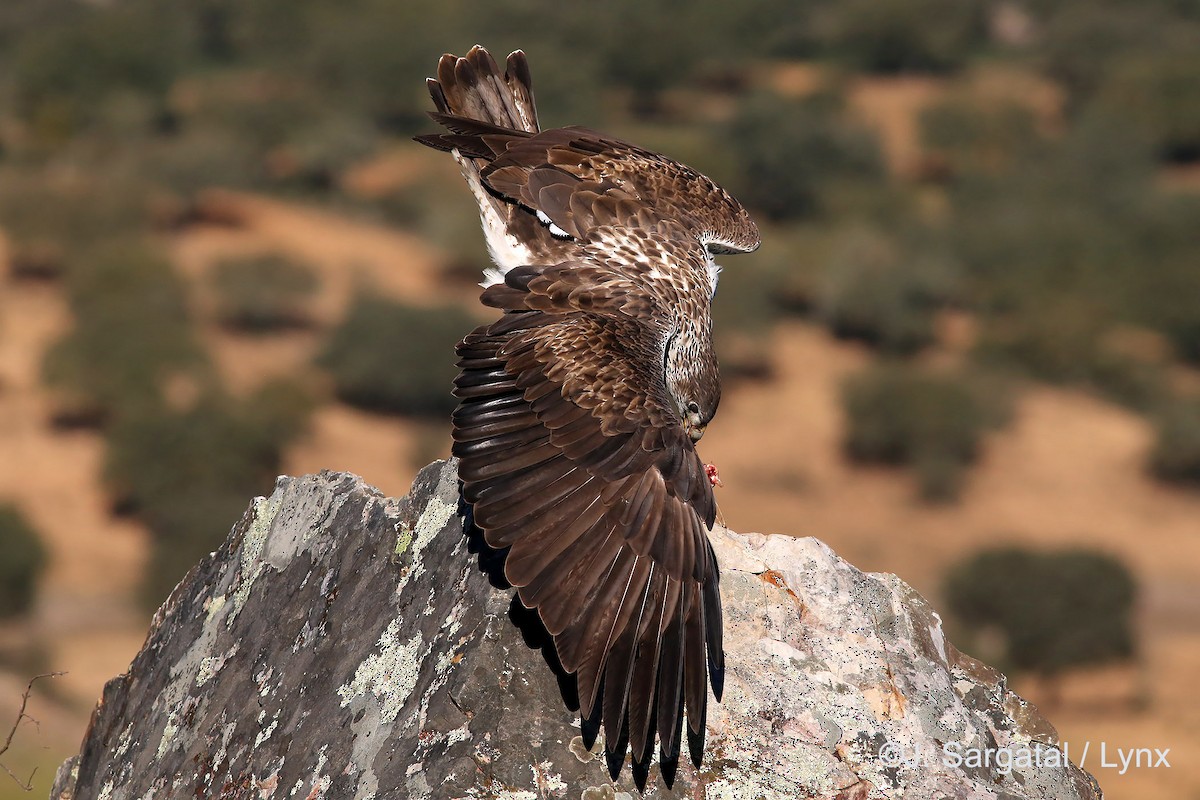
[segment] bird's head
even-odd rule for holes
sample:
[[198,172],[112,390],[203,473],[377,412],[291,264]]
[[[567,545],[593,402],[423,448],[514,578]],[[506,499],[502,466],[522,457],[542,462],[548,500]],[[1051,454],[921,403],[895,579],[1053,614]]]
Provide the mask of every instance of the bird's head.
[[707,341],[698,342],[681,330],[679,335],[673,336],[668,344],[665,361],[667,384],[683,427],[693,442],[698,442],[704,435],[707,425],[715,415],[721,394],[720,380],[716,359],[711,347]]

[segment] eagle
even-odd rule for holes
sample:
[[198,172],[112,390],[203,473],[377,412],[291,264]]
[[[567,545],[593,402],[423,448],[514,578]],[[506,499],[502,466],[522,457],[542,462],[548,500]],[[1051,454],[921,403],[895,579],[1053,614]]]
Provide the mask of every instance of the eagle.
[[759,246],[759,231],[741,204],[709,178],[674,160],[611,136],[577,127],[540,128],[526,55],[518,50],[509,55],[503,71],[486,49],[476,46],[464,57],[445,54],[427,85],[436,110],[430,115],[446,132],[415,137],[419,142],[454,155],[479,207],[486,243],[495,266],[486,270],[480,302],[503,312],[497,320],[476,329],[458,344],[452,454],[458,458],[462,493],[488,546],[506,552],[503,572],[525,607],[535,610],[551,636],[562,667],[577,678],[583,739],[589,750],[602,727],[609,773],[616,781],[630,747],[635,781],[643,789],[657,737],[661,775],[670,788],[679,760],[685,715],[690,759],[701,766],[709,684],[720,701],[725,673],[718,565],[707,534],[716,519],[715,471],[702,462],[695,448],[717,410],[721,389],[712,337],[711,308],[720,270],[713,255],[754,251]]

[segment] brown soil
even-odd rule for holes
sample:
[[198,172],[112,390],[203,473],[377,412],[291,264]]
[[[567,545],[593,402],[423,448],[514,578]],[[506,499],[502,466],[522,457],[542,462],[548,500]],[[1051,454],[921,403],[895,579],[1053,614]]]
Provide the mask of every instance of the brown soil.
[[963,84],[955,90],[959,95],[983,106],[1013,105],[1025,107],[1031,112],[1041,132],[1048,135],[1061,131],[1066,95],[1061,87],[1029,70],[1009,64],[991,63],[973,68]]
[[[359,222],[334,214],[245,193],[215,191],[205,194],[203,206],[210,217],[223,220],[225,224],[198,226],[186,230],[172,242],[174,263],[189,281],[193,314],[200,322],[200,335],[227,386],[238,392],[252,390],[271,378],[294,374],[312,361],[321,340],[321,330],[340,321],[357,292],[368,292],[415,305],[472,301],[476,291],[442,279],[443,254],[418,237],[399,231]],[[215,322],[214,302],[208,278],[214,265],[224,258],[280,252],[310,266],[316,273],[321,288],[309,308],[316,330],[246,337],[226,330]]]
[[313,415],[308,435],[286,454],[284,469],[285,474],[302,475],[327,469],[353,472],[394,497],[405,494],[415,474],[413,455],[416,433],[414,424],[406,420],[388,418],[362,412],[337,403],[320,409]]
[[430,160],[423,151],[406,145],[394,148],[353,167],[344,174],[339,182],[342,189],[354,195],[365,198],[379,198],[431,174],[447,175],[457,173],[457,167],[451,159]]
[[936,102],[945,92],[944,82],[934,78],[905,76],[893,78],[861,78],[851,84],[848,97],[851,109],[879,135],[884,156],[892,174],[904,177],[918,176],[922,166],[922,148],[919,116],[921,111]]
[[811,95],[825,87],[829,80],[828,71],[821,65],[809,62],[791,62],[783,64],[770,64],[761,74],[756,76],[756,82],[785,97],[801,98]]
[[1200,163],[1195,163],[1184,165],[1173,166],[1163,170],[1160,176],[1160,184],[1165,188],[1176,191],[1193,193],[1200,192]]
[[218,218],[235,221],[234,229],[190,231],[181,238],[180,268],[190,277],[198,277],[197,273],[227,247],[234,252],[278,250],[318,269],[323,286],[315,311],[318,320],[328,323],[339,319],[356,290],[367,289],[413,303],[434,303],[462,297],[461,293],[448,294],[444,283],[439,280],[443,254],[418,237],[405,232],[355,221],[336,214],[252,194],[226,191],[206,192],[202,204]]

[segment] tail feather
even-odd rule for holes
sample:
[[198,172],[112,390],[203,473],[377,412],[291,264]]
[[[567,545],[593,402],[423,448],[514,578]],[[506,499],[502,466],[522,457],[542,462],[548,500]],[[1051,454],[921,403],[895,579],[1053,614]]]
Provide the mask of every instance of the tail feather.
[[523,52],[519,50],[509,55],[504,73],[486,48],[475,45],[464,58],[445,53],[439,61],[436,78],[427,79],[427,87],[436,110],[430,113],[431,118],[448,130],[450,134],[429,134],[415,137],[416,141],[439,150],[454,151],[469,158],[492,160],[512,139],[528,137],[539,131],[528,63]]
[[428,86],[436,108],[442,113],[506,129],[534,133],[539,131],[528,63],[524,53],[518,50],[509,55],[504,72],[487,50],[477,45],[461,58],[449,54],[443,55],[438,65],[437,80],[430,79]]
[[453,153],[477,202],[488,248],[498,269],[485,270],[485,286],[503,282],[503,273],[515,266],[555,259],[549,254],[559,246],[533,214],[492,194],[481,181],[480,170],[514,141],[540,132],[528,63],[524,53],[518,49],[509,55],[503,71],[487,49],[476,45],[462,58],[446,53],[439,61],[435,78],[428,79],[427,87],[436,111],[430,116],[448,132],[416,136],[416,141],[433,148]]
[[506,80],[514,98],[514,105],[521,123],[521,129],[531,133],[540,132],[540,127],[533,95],[531,75],[526,55],[522,50],[516,50],[509,54],[506,63]]

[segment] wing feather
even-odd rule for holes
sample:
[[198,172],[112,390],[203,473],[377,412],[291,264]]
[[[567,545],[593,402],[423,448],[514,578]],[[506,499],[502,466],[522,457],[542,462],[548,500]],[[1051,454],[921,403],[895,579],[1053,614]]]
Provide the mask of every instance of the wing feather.
[[680,585],[673,609],[673,616],[667,620],[663,638],[658,680],[657,719],[660,750],[664,761],[676,760],[680,752],[680,739],[684,716],[682,687],[685,662],[684,640],[684,620],[686,613],[687,594]]
[[[578,518],[586,506],[592,505],[590,493],[581,495],[591,478],[585,472],[572,468],[560,477],[553,480],[547,485],[544,481],[539,483],[522,483],[520,492],[509,493],[489,502],[479,502],[476,515],[483,518],[494,531],[497,540],[521,535],[521,528],[526,522],[544,524],[561,520],[568,515]],[[587,499],[586,504],[580,502],[579,497]]]
[[605,511],[597,499],[575,494],[570,502],[564,503],[552,513],[543,515],[538,522],[544,535],[519,538],[519,532],[514,528],[509,531],[516,542],[509,557],[512,561],[508,574],[523,585],[529,585],[539,576],[565,551],[577,543],[580,537],[593,530],[601,522]]
[[[594,589],[607,579],[618,557],[627,553],[617,532],[602,521],[584,533],[576,547],[566,550],[530,584],[520,590],[521,596],[532,604],[536,602],[547,628],[557,638],[562,637],[559,651],[560,657],[569,658],[572,667],[568,671],[578,670],[579,662],[572,644],[586,632],[585,626],[571,624],[576,620],[579,608],[590,604]],[[574,586],[573,597],[579,598],[575,604],[549,602],[564,582]]]
[[687,712],[689,750],[695,767],[701,766],[707,707],[707,691],[706,658],[704,634],[703,608],[698,584],[693,583],[688,586],[689,601],[684,620],[685,633],[684,640],[685,651],[684,664],[684,704]]
[[[696,742],[696,720],[704,719],[709,665],[719,663],[719,595],[710,625],[701,604],[716,594],[716,563],[708,557],[707,526],[714,507],[699,459],[677,420],[665,406],[664,388],[644,376],[654,375],[658,357],[637,338],[654,334],[626,317],[581,312],[567,306],[550,323],[536,318],[520,325],[485,326],[463,342],[456,392],[465,396],[455,416],[455,447],[466,497],[475,506],[475,519],[491,546],[509,549],[504,570],[525,605],[536,609],[553,637],[563,667],[576,673],[584,719],[598,713],[610,763],[620,765],[627,742],[642,765],[657,734],[664,757],[677,757],[683,716],[690,718],[689,742]],[[531,290],[556,282],[516,275],[514,283]],[[546,311],[515,311],[505,316],[551,317]],[[622,421],[606,428],[605,419],[619,405]],[[645,396],[637,402],[616,402],[622,391]],[[598,347],[617,348],[607,360],[595,361]]]
[[[633,584],[638,558],[629,548],[620,547],[604,578],[594,582],[586,580],[580,585],[589,586],[583,601],[572,612],[562,638],[565,646],[563,667],[571,665],[579,671],[581,710],[585,716],[589,714],[596,699],[598,685],[608,653],[608,644],[619,621],[624,600],[631,589],[641,589]],[[585,686],[591,687],[590,691],[584,691]]]
[[657,576],[657,585],[652,595],[656,600],[646,616],[646,625],[639,637],[638,652],[631,683],[628,707],[630,739],[635,758],[646,762],[654,742],[652,727],[656,689],[661,690],[661,685],[656,679],[660,666],[661,647],[666,629],[673,614],[679,592],[680,582],[670,580],[661,570]]

